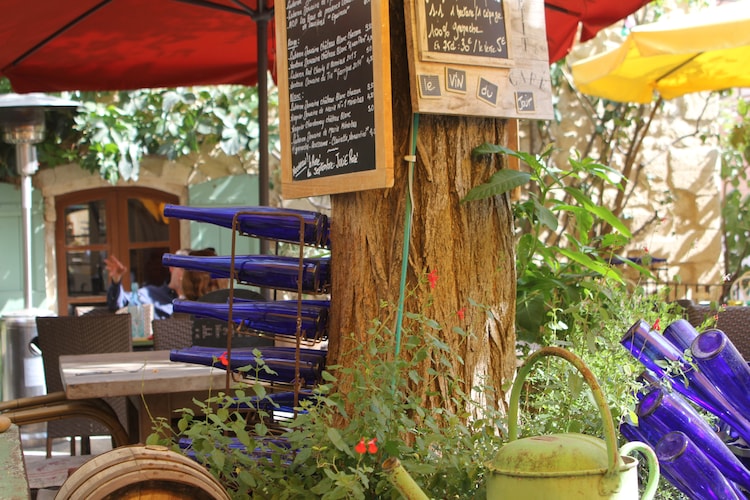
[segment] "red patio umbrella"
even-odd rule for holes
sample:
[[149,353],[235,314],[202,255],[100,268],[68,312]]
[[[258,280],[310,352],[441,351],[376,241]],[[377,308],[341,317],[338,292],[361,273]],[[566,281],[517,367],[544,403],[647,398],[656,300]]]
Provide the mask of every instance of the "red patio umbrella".
[[[215,84],[257,84],[260,68],[274,68],[274,45],[273,23],[273,1],[239,0],[6,0],[0,20],[0,76],[9,77],[15,92],[78,90],[116,90]],[[258,30],[266,34],[259,42]]]
[[[66,90],[96,90],[103,91],[218,84],[258,85],[259,103],[259,144],[268,145],[267,102],[267,69],[275,69],[275,36],[273,28],[273,0],[5,0],[0,18],[0,75],[8,78],[16,92],[54,92]],[[268,186],[268,147],[263,145],[259,150],[259,168],[260,186]],[[268,205],[268,190],[260,188],[260,205]]]
[[592,38],[600,31],[633,13],[652,0],[545,0],[545,17],[550,64],[566,56],[570,50],[578,33],[579,23],[581,26],[580,42],[584,42]]

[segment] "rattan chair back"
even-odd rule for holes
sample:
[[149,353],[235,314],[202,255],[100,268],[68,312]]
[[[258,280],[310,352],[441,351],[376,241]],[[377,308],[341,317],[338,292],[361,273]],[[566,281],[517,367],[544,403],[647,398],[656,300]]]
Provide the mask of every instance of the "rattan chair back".
[[154,350],[168,350],[185,348],[192,346],[192,335],[193,319],[188,315],[175,315],[169,318],[152,321]]
[[[132,350],[130,314],[95,315],[52,317],[36,317],[39,348],[41,348],[47,394],[64,390],[61,378],[59,359],[61,355],[88,354],[120,352],[128,352]],[[47,423],[48,457],[52,438],[56,438],[80,436],[82,439],[97,435],[109,435],[109,429],[91,419],[75,419],[55,420]],[[128,423],[125,398],[106,398],[107,403],[112,406],[126,430]]]
[[716,319],[714,327],[723,331],[731,341],[746,361],[750,361],[750,307],[746,306],[728,306],[724,307],[719,310],[708,305],[703,305],[691,303],[685,307],[686,319],[696,328],[700,329],[706,320],[715,317]]

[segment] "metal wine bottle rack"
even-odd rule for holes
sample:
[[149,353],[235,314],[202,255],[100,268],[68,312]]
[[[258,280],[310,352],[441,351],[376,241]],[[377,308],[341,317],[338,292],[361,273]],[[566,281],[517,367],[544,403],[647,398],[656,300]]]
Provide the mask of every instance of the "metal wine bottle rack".
[[[292,212],[279,212],[271,214],[264,211],[255,211],[249,210],[235,212],[232,223],[231,257],[228,308],[227,357],[231,360],[233,334],[261,337],[265,338],[289,340],[290,336],[254,330],[242,325],[237,325],[233,320],[234,288],[235,282],[244,283],[239,277],[235,267],[236,251],[236,236],[239,234],[260,239],[271,239],[273,238],[260,237],[241,231],[239,223],[239,217],[245,215],[265,217],[288,217],[297,219],[299,223],[299,243],[299,258],[297,286],[297,300],[296,331],[294,336],[295,352],[294,366],[295,374],[293,385],[294,395],[294,407],[297,408],[299,392],[302,387],[302,379],[300,375],[300,354],[303,347],[313,347],[324,341],[319,330],[314,338],[310,338],[302,334],[302,313],[304,266],[304,252],[306,247],[312,246],[305,241],[305,221],[302,215]],[[227,369],[226,387],[228,391],[231,385],[233,371]],[[271,382],[272,387],[282,388],[290,385],[280,382]],[[277,244],[277,252],[279,240],[274,240]]]

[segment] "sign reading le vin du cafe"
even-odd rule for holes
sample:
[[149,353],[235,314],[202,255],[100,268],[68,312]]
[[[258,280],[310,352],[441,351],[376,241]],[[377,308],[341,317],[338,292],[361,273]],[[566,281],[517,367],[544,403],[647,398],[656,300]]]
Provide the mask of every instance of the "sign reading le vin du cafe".
[[405,0],[405,8],[411,79],[411,94],[414,110],[425,113],[513,118],[552,119],[551,91],[543,0]]

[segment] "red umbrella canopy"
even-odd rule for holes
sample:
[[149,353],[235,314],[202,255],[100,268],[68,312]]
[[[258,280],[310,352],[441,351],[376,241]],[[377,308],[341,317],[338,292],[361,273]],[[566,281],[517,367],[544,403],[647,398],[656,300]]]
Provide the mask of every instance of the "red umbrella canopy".
[[[5,0],[0,18],[0,75],[9,78],[16,92],[79,90],[117,90],[219,84],[236,84],[253,85],[257,83],[259,62],[274,69],[273,1],[255,0],[68,0]],[[259,56],[258,31],[267,20],[267,57]]]
[[652,0],[545,0],[545,17],[550,63],[556,62],[566,56],[574,43],[578,30],[579,24],[581,24],[581,32],[580,41],[584,42],[592,38],[600,31],[633,13]]

